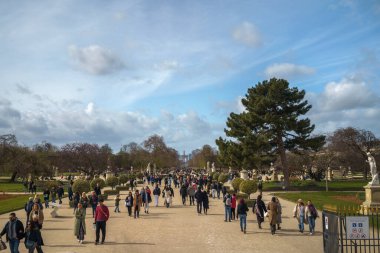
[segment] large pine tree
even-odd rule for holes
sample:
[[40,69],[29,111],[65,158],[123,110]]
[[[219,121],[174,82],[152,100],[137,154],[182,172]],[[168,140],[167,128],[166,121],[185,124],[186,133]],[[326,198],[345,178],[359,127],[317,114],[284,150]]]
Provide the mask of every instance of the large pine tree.
[[[259,157],[267,159],[269,155],[280,155],[284,175],[285,187],[289,187],[289,179],[290,175],[287,160],[286,151],[309,150],[318,150],[325,144],[325,136],[320,136],[310,137],[314,128],[309,119],[303,116],[311,109],[311,105],[308,105],[308,101],[304,99],[305,91],[289,87],[289,83],[286,80],[273,78],[264,81],[249,89],[242,102],[246,109],[245,111],[239,114],[231,113],[227,121],[226,135],[232,139],[236,145],[239,145],[241,150],[251,157],[246,160],[257,162]],[[228,141],[219,138],[217,141],[218,146],[226,149],[226,144],[228,147]]]

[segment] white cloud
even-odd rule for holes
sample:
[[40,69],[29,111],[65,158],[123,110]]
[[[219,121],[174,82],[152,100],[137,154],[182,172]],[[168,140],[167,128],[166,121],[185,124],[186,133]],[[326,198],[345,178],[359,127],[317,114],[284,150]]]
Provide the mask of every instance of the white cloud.
[[344,79],[339,82],[331,82],[326,85],[324,91],[319,98],[317,102],[319,105],[319,109],[325,111],[334,111],[355,109],[362,108],[370,108],[380,103],[380,97],[375,93],[371,91],[367,85],[363,82],[359,80],[351,79]]
[[299,76],[311,75],[315,73],[315,69],[307,66],[301,65],[297,65],[290,63],[276,63],[266,68],[265,73],[265,75],[269,78],[274,77],[279,78],[283,78],[287,79],[301,77]]
[[91,116],[94,110],[94,104],[95,103],[92,102],[88,103],[88,104],[85,110],[85,113],[90,116],[90,114]]
[[179,63],[177,61],[173,60],[167,60],[165,61],[164,61],[159,64],[155,64],[154,67],[156,70],[163,71],[169,71],[177,69],[179,67]]
[[85,71],[88,73],[96,75],[102,75],[111,73],[118,70],[122,69],[124,66],[123,62],[115,55],[109,50],[100,46],[96,45],[91,45],[87,47],[81,48],[76,47],[78,46],[73,45],[68,48],[69,54],[71,58],[74,62],[80,69]]
[[252,47],[257,47],[261,46],[262,42],[262,37],[257,27],[253,24],[249,22],[244,22],[235,28],[232,34],[233,38],[237,41],[247,46]]

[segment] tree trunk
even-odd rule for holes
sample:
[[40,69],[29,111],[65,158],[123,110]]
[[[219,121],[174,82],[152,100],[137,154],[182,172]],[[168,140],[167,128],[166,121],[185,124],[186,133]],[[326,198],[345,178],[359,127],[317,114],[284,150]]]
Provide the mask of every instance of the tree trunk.
[[278,144],[278,152],[280,156],[284,175],[284,185],[285,189],[288,189],[290,184],[289,179],[290,178],[288,165],[287,161],[286,152],[283,141],[281,136],[278,136],[277,140]]
[[18,171],[14,171],[12,174],[11,178],[10,179],[10,183],[14,183],[16,178],[17,172]]

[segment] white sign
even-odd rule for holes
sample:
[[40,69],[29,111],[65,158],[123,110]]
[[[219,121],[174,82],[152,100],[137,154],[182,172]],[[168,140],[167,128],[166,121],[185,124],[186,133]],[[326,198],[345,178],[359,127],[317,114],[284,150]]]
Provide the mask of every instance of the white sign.
[[347,216],[346,219],[346,224],[347,238],[350,239],[360,240],[361,239],[369,239],[369,217],[367,216]]

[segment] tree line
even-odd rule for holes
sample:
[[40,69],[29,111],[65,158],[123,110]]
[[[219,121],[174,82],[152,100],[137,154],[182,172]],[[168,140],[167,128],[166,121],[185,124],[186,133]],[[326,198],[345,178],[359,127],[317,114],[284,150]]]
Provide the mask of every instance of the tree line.
[[82,172],[89,175],[94,175],[103,173],[108,170],[118,173],[129,171],[132,167],[137,170],[145,169],[149,162],[152,166],[156,165],[157,169],[176,167],[180,165],[178,152],[174,149],[167,146],[162,136],[154,135],[151,136],[140,144],[133,142],[122,146],[118,152],[114,153],[109,144],[101,145],[90,143],[80,143],[78,142],[65,144],[60,147],[54,145],[48,142],[44,142],[28,147],[19,144],[15,135],[11,134],[5,135],[0,135],[0,174],[4,174],[11,175],[11,181],[15,181],[16,177],[26,177],[30,174],[36,176],[49,177],[54,176],[56,169],[59,173],[66,172]]

